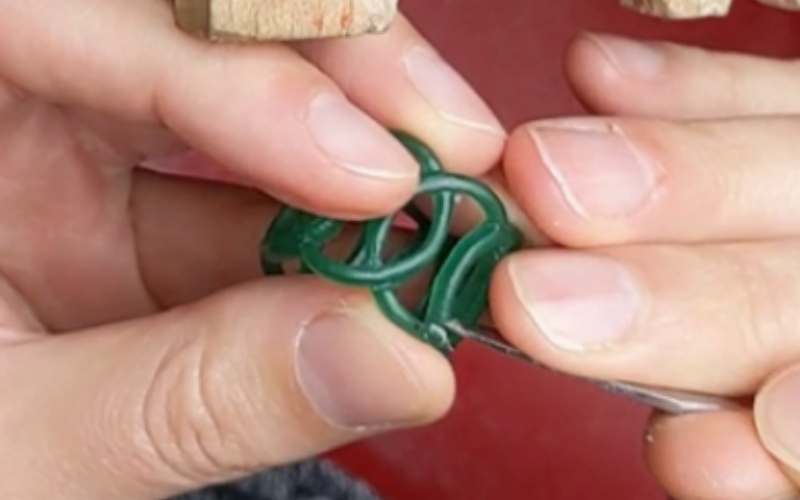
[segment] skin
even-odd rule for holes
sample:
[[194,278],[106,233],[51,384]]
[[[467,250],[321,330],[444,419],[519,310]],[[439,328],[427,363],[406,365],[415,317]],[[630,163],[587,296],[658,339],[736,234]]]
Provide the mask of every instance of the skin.
[[[0,273],[0,423],[1,498],[158,499],[307,457],[381,431],[430,422],[447,412],[454,394],[453,376],[445,359],[384,321],[365,294],[336,288],[312,278],[260,279],[257,244],[281,200],[322,214],[356,220],[392,213],[414,193],[418,166],[383,127],[400,127],[435,145],[453,170],[478,176],[500,159],[505,135],[482,101],[441,61],[410,25],[401,19],[387,36],[303,45],[213,46],[187,37],[174,27],[168,2],[160,0],[50,0],[38,3],[11,1],[0,6]],[[168,171],[190,161],[248,188],[171,177],[135,167],[143,163]],[[403,69],[408,51],[423,59],[410,78]]]
[[[365,295],[305,277],[259,278],[256,244],[281,201],[330,216],[356,220],[390,213],[407,201],[416,184],[416,165],[380,126],[404,128],[432,145],[452,171],[490,176],[540,241],[558,241],[564,248],[521,252],[499,267],[492,288],[493,318],[510,339],[533,355],[564,370],[729,394],[757,394],[755,412],[654,420],[646,443],[652,471],[677,499],[760,499],[796,496],[794,462],[769,427],[800,353],[793,329],[797,289],[783,274],[796,272],[792,173],[797,101],[795,64],[660,45],[667,62],[647,78],[620,69],[632,52],[613,55],[611,38],[581,37],[573,43],[565,64],[578,96],[600,115],[608,116],[660,166],[661,190],[645,211],[610,221],[577,215],[551,175],[527,123],[508,139],[479,98],[433,54],[413,28],[401,20],[387,36],[290,46],[228,47],[206,45],[175,30],[165,1],[86,0],[26,2],[11,0],[0,6],[0,242],[0,461],[2,498],[159,499],[302,458],[394,428],[428,424],[446,413],[454,396],[453,376],[444,358],[385,322]],[[635,342],[611,350],[565,351],[546,341],[515,293],[522,272],[569,270],[555,261],[567,255],[602,255],[630,268],[649,305],[637,315]],[[135,167],[146,164],[164,171],[187,166],[235,181],[236,185],[175,178]],[[318,132],[334,128],[348,133],[319,140]],[[486,174],[502,158],[503,170]],[[580,145],[560,142],[570,152]]]
[[[664,43],[635,44],[615,37],[584,35],[573,41],[565,62],[574,90],[596,115],[592,117],[527,123],[511,134],[503,166],[512,196],[534,224],[563,248],[524,251],[506,260],[496,274],[492,292],[493,319],[513,343],[545,363],[573,373],[734,396],[755,396],[754,411],[678,417],[654,416],[645,441],[647,460],[656,476],[673,498],[686,500],[791,499],[800,496],[797,425],[800,348],[796,331],[797,234],[794,205],[797,116],[800,104],[792,83],[798,75],[798,63],[711,52]],[[598,175],[619,168],[619,143],[612,147],[597,138],[607,129],[623,140],[624,146],[652,168],[652,189],[631,204],[630,185]],[[572,158],[584,163],[571,174],[553,164]],[[596,194],[602,190],[609,195],[601,200]]]

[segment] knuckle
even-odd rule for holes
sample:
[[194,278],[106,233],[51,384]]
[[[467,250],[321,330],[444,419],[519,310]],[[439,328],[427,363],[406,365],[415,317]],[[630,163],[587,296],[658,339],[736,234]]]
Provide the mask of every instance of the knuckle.
[[748,79],[742,76],[741,68],[734,60],[720,59],[721,64],[723,69],[721,87],[725,91],[720,95],[724,95],[727,99],[726,105],[731,109],[748,109],[754,107],[753,98],[753,94],[748,88]]
[[161,357],[142,400],[139,426],[144,447],[150,467],[158,471],[161,478],[165,472],[180,484],[206,483],[211,479],[225,479],[256,469],[257,464],[246,440],[246,430],[233,418],[235,406],[241,408],[243,400],[236,400],[220,389],[226,385],[220,381],[226,377],[227,365],[211,348],[215,343],[208,343],[208,333],[194,330],[190,339],[173,347]]
[[[752,164],[764,163],[763,152],[756,146],[764,138],[769,142],[769,136],[762,137],[763,131],[753,131],[753,127],[730,123],[709,124],[700,122],[686,125],[684,129],[687,135],[678,138],[678,142],[682,145],[681,166],[690,174],[689,181],[695,185],[698,192],[703,194],[692,207],[702,209],[710,220],[717,221],[716,225],[728,227],[732,224],[753,224],[754,217],[743,217],[743,213],[755,203],[773,204],[775,196],[781,197],[781,192],[787,189],[754,189]],[[714,165],[726,164],[729,168],[697,168],[697,165]],[[707,227],[699,227],[698,238],[707,239]],[[772,198],[768,200],[761,199],[768,193]]]
[[792,356],[792,351],[790,339],[797,336],[796,326],[798,318],[794,308],[790,306],[791,301],[800,294],[792,268],[785,253],[777,253],[771,257],[759,253],[749,258],[744,258],[740,255],[733,260],[732,268],[738,292],[735,303],[740,313],[734,315],[741,345],[736,351],[743,358],[739,365],[745,367],[747,385],[760,384],[784,357],[788,363]]

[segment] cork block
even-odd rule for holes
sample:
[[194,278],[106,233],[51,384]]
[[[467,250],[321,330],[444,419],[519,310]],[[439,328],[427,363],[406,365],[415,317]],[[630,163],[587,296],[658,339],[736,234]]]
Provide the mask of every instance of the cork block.
[[[642,14],[665,19],[690,19],[726,16],[729,12],[734,0],[619,0],[621,5]],[[800,11],[800,0],[754,0],[763,4],[786,10]]]
[[645,15],[668,19],[687,19],[711,17],[721,17],[728,14],[733,0],[620,0],[621,5],[628,8]]
[[756,0],[762,3],[774,7],[786,10],[793,11],[800,11],[800,0]]
[[190,34],[215,41],[284,41],[357,36],[365,34],[383,32],[390,26],[397,14],[397,0],[174,0],[177,25]]

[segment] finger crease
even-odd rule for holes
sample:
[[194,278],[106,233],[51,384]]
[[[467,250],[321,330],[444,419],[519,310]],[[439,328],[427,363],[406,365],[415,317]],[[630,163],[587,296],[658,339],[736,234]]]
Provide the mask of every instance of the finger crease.
[[167,309],[165,301],[160,298],[152,285],[147,278],[147,274],[144,270],[144,265],[141,228],[139,227],[140,219],[138,216],[141,212],[138,208],[138,194],[140,190],[139,176],[133,174],[129,193],[128,212],[130,215],[130,227],[135,263],[135,270],[142,290],[147,299],[157,311],[163,311]]

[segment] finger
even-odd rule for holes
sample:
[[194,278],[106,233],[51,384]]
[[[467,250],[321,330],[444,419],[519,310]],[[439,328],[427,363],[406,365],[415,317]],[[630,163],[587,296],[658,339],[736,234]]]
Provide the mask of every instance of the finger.
[[[164,498],[322,453],[334,447],[381,432],[430,422],[445,412],[452,401],[453,381],[447,362],[439,354],[386,323],[368,299],[324,285],[312,277],[292,277],[241,286],[193,304],[156,316],[2,349],[4,376],[0,381],[4,404],[0,410],[0,431],[4,442],[0,466],[5,472],[0,488],[2,498],[32,498],[139,499]],[[23,384],[11,373],[28,373]]]
[[259,252],[261,240],[281,206],[257,191],[210,182],[139,172],[135,178],[131,201],[132,217],[141,278],[149,294],[161,308],[168,308],[198,300],[225,288],[250,281],[262,275]]
[[[256,279],[263,275],[260,256],[260,243],[281,207],[278,203],[255,191],[233,186],[225,186],[212,182],[184,179],[149,173],[142,173],[136,177],[131,204],[133,214],[136,251],[142,284],[133,284],[134,292],[143,288],[161,310],[196,301],[224,289]],[[327,248],[334,256],[343,258],[351,249],[357,235],[353,227],[347,227],[342,236],[329,244]],[[119,276],[109,275],[97,277],[115,284],[122,281]],[[391,243],[403,244],[405,234],[392,234]],[[131,293],[131,307],[136,304],[137,293]]]
[[793,138],[800,130],[800,120],[789,118],[765,118],[689,124],[635,119],[571,119],[534,123],[515,131],[510,141],[504,164],[510,189],[525,213],[550,237],[569,246],[628,243],[733,241],[798,236],[798,204],[795,160],[800,150]]
[[[281,206],[256,191],[214,183],[141,172],[136,176],[131,203],[140,277],[149,296],[164,309],[197,300],[224,288],[252,280],[262,275],[259,251],[261,241]],[[331,251],[344,257],[350,252],[358,234],[357,227],[347,227],[342,236],[329,245]],[[389,235],[388,248],[406,248],[413,240],[412,233],[398,228]],[[423,273],[400,291],[411,299],[420,297],[430,275]],[[124,279],[118,273],[95,273],[95,278],[109,282],[104,286],[119,288]],[[134,311],[141,293],[131,293],[131,307]],[[133,285],[132,290],[140,290],[143,285]],[[455,220],[451,227],[459,229]]]
[[[34,310],[51,330],[70,331],[146,315],[196,301],[229,287],[261,278],[260,244],[281,205],[258,191],[237,186],[160,174],[141,170],[135,173],[123,218],[118,217],[105,226],[109,232],[92,254],[60,252],[51,263],[51,272],[42,274],[14,264],[12,258],[5,268],[14,281],[34,303]],[[344,259],[358,236],[354,226],[347,226],[342,236],[329,244],[334,257]],[[388,246],[398,248],[411,242],[406,232],[391,233]],[[416,279],[402,292],[412,294],[419,291]],[[426,278],[424,274],[419,277],[420,286]],[[74,269],[80,269],[78,283]],[[62,269],[68,268],[74,271],[65,274]]]
[[580,99],[593,109],[603,114],[618,114],[669,119],[701,119],[764,115],[788,115],[800,112],[800,96],[796,91],[796,83],[800,75],[800,66],[796,61],[775,59],[741,54],[717,52],[704,49],[663,42],[649,42],[605,34],[586,34],[576,38],[567,49],[566,69],[569,80]]
[[782,465],[783,469],[789,476],[800,491],[800,418],[800,365],[796,365],[773,377],[758,394],[755,405],[755,415],[758,434],[765,446]]
[[675,417],[659,416],[652,421],[648,432],[645,449],[646,457],[649,466],[661,485],[677,500],[751,500],[755,499],[790,500],[797,497],[798,493],[776,462],[761,445],[750,412],[722,412]]
[[469,85],[423,38],[405,18],[398,17],[388,32],[377,38],[365,37],[323,42],[314,41],[300,44],[300,51],[337,82],[354,101],[387,126],[423,137],[439,155],[448,170],[473,175],[483,174],[498,161],[504,145],[505,131],[488,106]]
[[0,21],[0,76],[30,95],[113,115],[119,119],[163,125],[175,132],[191,149],[200,151],[254,185],[291,204],[318,212],[360,218],[391,212],[403,204],[417,185],[419,165],[384,128],[349,102],[333,81],[284,45],[230,45],[206,44],[182,34],[174,24],[168,3],[161,0],[127,1],[80,0],[71,2],[45,1],[32,6],[19,2],[4,3]]
[[610,248],[587,251],[553,250],[523,252],[507,259],[496,273],[491,296],[493,319],[508,339],[534,357],[561,370],[592,377],[620,379],[641,383],[736,396],[753,394],[770,375],[800,358],[800,336],[796,335],[798,320],[795,304],[800,296],[799,247],[793,242],[780,243],[694,247],[649,246]]

